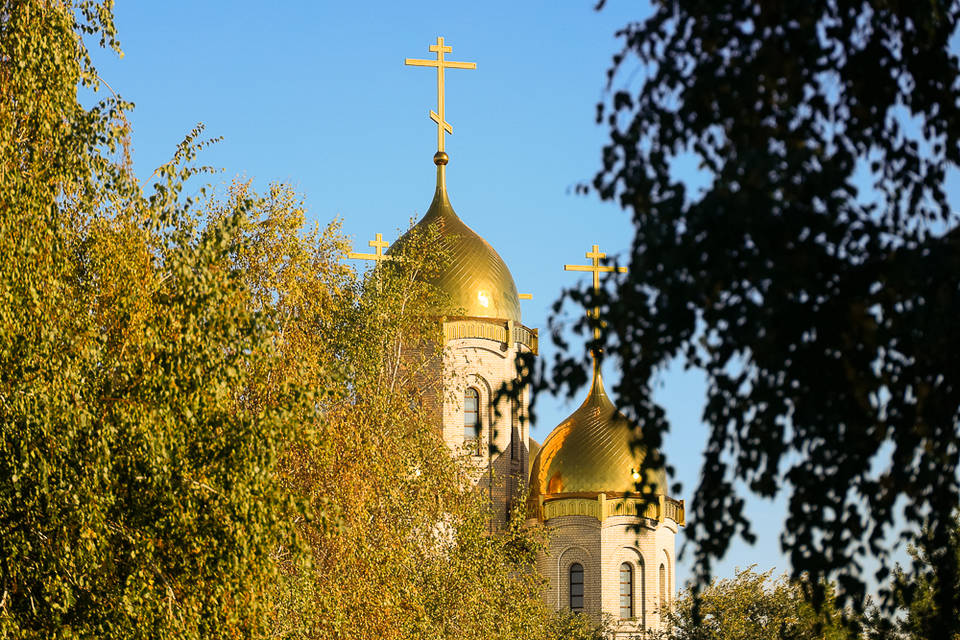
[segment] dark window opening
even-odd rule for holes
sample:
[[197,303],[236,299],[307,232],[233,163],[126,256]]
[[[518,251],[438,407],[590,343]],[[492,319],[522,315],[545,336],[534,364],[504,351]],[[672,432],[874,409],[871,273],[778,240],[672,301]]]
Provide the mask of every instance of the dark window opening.
[[511,460],[519,460],[519,444],[520,404],[518,399],[512,397],[511,402],[511,438],[510,442]]
[[465,443],[473,443],[477,454],[479,454],[480,442],[480,415],[479,408],[480,406],[479,393],[475,388],[468,388],[464,394],[464,405],[463,409],[464,419],[464,430],[463,437]]
[[577,612],[583,611],[584,605],[584,574],[582,565],[578,563],[570,565],[569,576],[570,610]]
[[667,582],[665,565],[661,564],[659,568],[660,597],[660,603],[661,609],[665,609],[667,605]]
[[620,619],[626,619],[633,618],[633,575],[632,566],[628,563],[623,563],[620,568]]

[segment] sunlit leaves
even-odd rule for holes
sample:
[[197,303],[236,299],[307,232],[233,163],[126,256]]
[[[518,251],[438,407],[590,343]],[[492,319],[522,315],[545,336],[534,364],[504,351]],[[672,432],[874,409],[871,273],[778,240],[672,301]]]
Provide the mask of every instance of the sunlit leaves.
[[279,472],[286,488],[309,508],[310,518],[298,521],[298,532],[310,549],[307,558],[279,554],[283,577],[278,586],[273,632],[291,638],[551,638],[593,638],[600,632],[593,622],[555,614],[542,600],[534,560],[542,533],[527,528],[522,496],[518,496],[508,531],[491,532],[489,499],[470,481],[477,473],[469,459],[452,456],[439,430],[443,386],[441,318],[449,303],[441,292],[424,283],[446,260],[431,233],[412,233],[390,251],[391,259],[360,275],[343,265],[347,244],[334,223],[323,229],[304,229],[302,204],[288,189],[274,185],[263,199],[238,182],[211,212],[213,221],[240,200],[253,203],[239,243],[230,259],[243,270],[249,304],[260,310],[273,326],[273,353],[245,393],[246,400],[266,407],[274,403],[277,391],[287,386],[314,389],[314,405],[290,416]]
[[666,640],[815,640],[823,639],[844,640],[850,636],[844,622],[844,612],[835,604],[831,592],[825,607],[819,612],[804,598],[803,583],[793,583],[784,576],[771,579],[772,569],[760,574],[751,567],[738,570],[733,578],[715,579],[698,594],[683,590],[672,605],[667,617],[666,629],[656,637]]
[[[0,533],[0,636],[22,638],[236,637],[255,635],[266,626],[269,598],[278,568],[270,556],[279,545],[291,546],[294,509],[275,474],[284,410],[243,406],[235,400],[267,354],[271,327],[246,301],[238,271],[225,260],[240,235],[245,206],[235,206],[218,221],[200,228],[179,196],[181,181],[194,172],[185,162],[194,151],[196,131],[186,140],[149,198],[130,172],[123,101],[113,96],[87,109],[77,101],[77,85],[97,83],[81,35],[100,33],[109,44],[115,42],[110,3],[14,2],[0,8],[0,254]],[[299,394],[288,388],[282,407],[298,406]]]

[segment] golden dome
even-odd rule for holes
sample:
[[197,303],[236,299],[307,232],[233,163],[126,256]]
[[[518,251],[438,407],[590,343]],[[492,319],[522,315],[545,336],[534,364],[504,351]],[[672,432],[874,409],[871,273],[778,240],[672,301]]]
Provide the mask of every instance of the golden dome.
[[[466,316],[511,320],[518,323],[521,319],[520,303],[515,283],[505,263],[492,246],[464,223],[453,210],[446,192],[443,172],[447,154],[437,154],[438,176],[437,188],[432,202],[426,214],[412,229],[424,231],[431,225],[436,225],[449,260],[441,274],[430,282],[450,296],[454,307],[462,308]],[[396,241],[402,244],[407,233]]]
[[[614,406],[605,392],[599,370],[595,362],[592,386],[586,399],[580,407],[552,431],[541,446],[531,469],[531,505],[536,505],[539,499],[565,494],[590,494],[607,493],[636,494],[635,481],[640,477],[634,474],[643,458],[643,451],[631,452],[630,442],[636,434],[625,417]],[[650,479],[657,483],[657,494],[665,494],[666,476],[662,472]]]

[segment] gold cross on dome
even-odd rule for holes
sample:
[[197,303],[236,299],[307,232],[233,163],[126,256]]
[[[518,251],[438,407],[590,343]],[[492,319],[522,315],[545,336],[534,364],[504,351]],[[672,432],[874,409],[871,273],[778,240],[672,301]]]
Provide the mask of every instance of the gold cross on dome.
[[375,253],[363,253],[349,252],[346,256],[350,259],[355,259],[372,260],[376,262],[393,259],[390,255],[383,254],[383,250],[390,244],[383,240],[381,233],[375,233],[375,240],[369,241],[368,245],[374,248]]
[[452,127],[445,119],[445,96],[444,69],[477,69],[476,63],[472,62],[447,61],[443,54],[452,52],[452,48],[445,45],[443,37],[438,36],[436,45],[429,45],[429,51],[437,53],[437,60],[414,59],[406,58],[404,63],[409,66],[416,66],[437,67],[437,75],[438,106],[437,111],[430,110],[430,117],[438,126],[438,152],[445,152],[444,133],[452,134]]
[[[627,273],[627,267],[617,267],[601,265],[600,261],[606,258],[606,254],[599,251],[599,246],[594,244],[591,251],[586,253],[585,257],[592,260],[592,265],[564,265],[565,271],[571,271],[592,272],[593,276],[593,290],[595,295],[599,291],[600,287],[600,272],[612,272]],[[592,311],[593,318],[599,318],[599,308],[595,307]],[[599,327],[594,327],[594,338],[598,340],[600,331]]]

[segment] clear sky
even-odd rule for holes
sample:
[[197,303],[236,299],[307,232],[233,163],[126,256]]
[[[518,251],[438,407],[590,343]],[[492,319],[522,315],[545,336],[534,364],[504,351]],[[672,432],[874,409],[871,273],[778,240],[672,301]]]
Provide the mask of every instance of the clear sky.
[[[594,177],[607,131],[594,123],[595,105],[604,95],[607,65],[619,47],[615,30],[648,14],[647,3],[614,0],[599,14],[587,0],[448,2],[277,2],[169,0],[163,3],[119,2],[115,11],[124,58],[98,53],[95,59],[102,76],[121,96],[137,104],[132,116],[135,168],[143,179],[171,156],[176,145],[199,121],[224,141],[204,153],[199,161],[225,169],[212,181],[224,185],[237,176],[252,178],[259,189],[274,181],[289,183],[305,196],[312,220],[324,224],[338,216],[360,252],[377,231],[391,242],[431,203],[435,179],[436,128],[427,115],[436,105],[435,70],[403,66],[405,57],[429,58],[428,46],[441,34],[453,49],[447,59],[477,62],[478,69],[447,71],[446,111],[454,133],[447,137],[449,195],[460,217],[496,248],[511,270],[520,292],[533,294],[533,300],[523,302],[523,323],[545,332],[551,303],[582,274],[563,272],[563,263],[585,263],[584,253],[595,243],[612,256],[627,251],[633,234],[626,212],[593,196],[573,195],[573,185]],[[674,425],[665,450],[677,470],[688,504],[697,480],[706,431],[700,421],[705,387],[701,376],[676,370],[663,375],[657,393]],[[778,541],[786,501],[770,503],[754,498],[747,503],[760,539],[754,547],[738,542],[715,572],[732,576],[734,566],[787,569]],[[538,421],[531,433],[540,441],[581,402],[582,396],[570,401],[545,396],[538,399]],[[689,556],[677,565],[681,581],[689,575]],[[609,392],[619,376],[613,366],[605,374]],[[552,356],[548,337],[542,334],[543,355]]]

